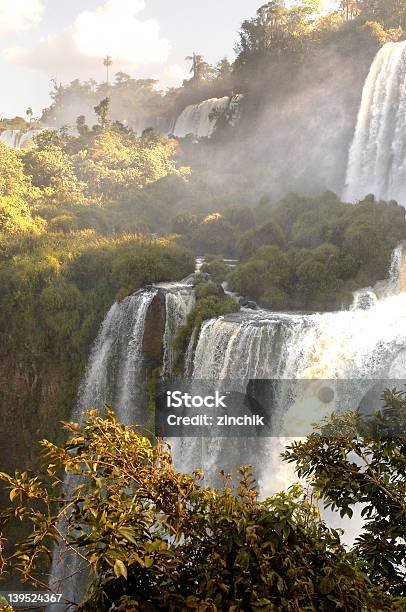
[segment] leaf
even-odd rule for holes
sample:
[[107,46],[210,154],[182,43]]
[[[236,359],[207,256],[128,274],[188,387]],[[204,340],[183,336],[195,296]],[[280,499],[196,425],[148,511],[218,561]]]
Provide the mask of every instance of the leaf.
[[125,578],[127,581],[127,569],[125,565],[122,560],[117,559],[115,562],[114,567],[114,572],[118,579],[121,576]]
[[144,561],[137,553],[133,553],[132,556],[137,563],[142,567],[144,567]]
[[148,556],[147,555],[144,559],[144,562],[145,568],[149,568],[152,567],[153,563],[153,558]]
[[332,576],[324,576],[320,582],[319,586],[320,592],[324,595],[326,595],[332,592],[335,586],[335,581],[330,577]]
[[269,599],[263,598],[261,599],[256,601],[255,604],[257,606],[267,606],[271,604],[271,601]]
[[118,531],[118,533],[124,537],[125,539],[134,544],[138,544],[135,538],[135,534],[134,530],[128,527],[121,527]]
[[10,501],[13,501],[18,495],[18,491],[17,489],[13,489],[10,491],[9,498],[10,496]]

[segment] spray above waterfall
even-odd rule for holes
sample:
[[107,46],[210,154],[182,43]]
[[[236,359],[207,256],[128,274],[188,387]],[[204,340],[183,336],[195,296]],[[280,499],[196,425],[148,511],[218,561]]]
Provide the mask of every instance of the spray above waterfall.
[[344,198],[352,202],[369,194],[374,194],[377,198],[385,200],[395,200],[406,206],[406,41],[399,43],[386,43],[378,53],[372,65],[364,87],[355,134],[349,157]]

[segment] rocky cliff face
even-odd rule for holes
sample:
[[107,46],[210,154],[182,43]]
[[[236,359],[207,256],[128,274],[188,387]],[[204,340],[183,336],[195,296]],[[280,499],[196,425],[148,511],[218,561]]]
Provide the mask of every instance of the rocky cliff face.
[[[12,355],[0,355],[0,471],[12,473],[17,469],[21,471],[28,470],[35,472],[39,466],[40,447],[38,442],[44,438],[56,440],[62,436],[60,421],[68,418],[75,397],[80,376],[79,370],[75,373],[67,373],[50,363],[40,371],[17,362]],[[13,543],[21,540],[24,535],[22,524],[16,520],[7,528],[5,555],[11,554]],[[8,577],[4,588],[24,590],[24,586],[18,581],[18,575]],[[8,492],[0,482],[0,508],[9,502]]]
[[34,367],[30,367],[17,363],[13,357],[3,355],[0,359],[0,427],[1,470],[8,470],[18,466],[19,469],[35,466],[38,458],[38,441],[45,437],[53,437],[59,426],[59,421],[67,416],[64,406],[70,403],[68,385],[65,374],[51,364],[39,372]]
[[[36,469],[38,464],[39,440],[46,438],[56,440],[61,437],[60,421],[69,419],[75,401],[80,379],[84,372],[84,365],[79,363],[74,371],[65,371],[64,367],[49,363],[40,370],[18,363],[14,357],[9,355],[1,355],[0,360],[0,471],[11,471],[15,469]],[[163,349],[163,339],[165,327],[165,292],[158,292],[151,303],[146,316],[143,340],[144,368],[143,378],[148,383],[154,370],[162,365]]]
[[143,343],[143,349],[147,379],[149,378],[148,373],[162,365],[163,351],[163,340],[165,328],[165,296],[163,292],[159,292],[152,301],[147,313],[145,321]]

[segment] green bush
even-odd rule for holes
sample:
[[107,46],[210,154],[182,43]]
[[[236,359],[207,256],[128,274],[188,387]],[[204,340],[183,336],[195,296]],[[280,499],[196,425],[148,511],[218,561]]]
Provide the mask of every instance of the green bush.
[[256,250],[262,246],[266,246],[271,245],[283,248],[285,244],[285,238],[279,225],[272,220],[243,234],[238,243],[238,254],[244,259],[246,259],[252,255]]
[[186,324],[179,328],[173,342],[173,346],[175,353],[174,367],[175,373],[182,373],[184,362],[184,357],[192,337],[197,342],[201,327],[204,321],[223,315],[239,311],[241,306],[232,298],[226,295],[221,285],[210,282],[203,281],[198,283],[195,287],[196,303],[192,311],[188,316]]
[[[246,257],[229,276],[230,288],[241,294],[250,296],[265,306],[296,309],[327,310],[339,308],[350,303],[352,291],[357,288],[372,285],[379,280],[386,278],[393,250],[406,235],[406,225],[404,208],[395,203],[377,202],[371,195],[355,205],[340,202],[335,195],[328,192],[318,198],[302,198],[293,194],[272,206],[268,203],[260,208],[263,214],[265,210],[272,217],[270,221],[243,235],[239,243],[242,255]],[[281,243],[279,247],[257,247],[261,240]],[[281,228],[285,238],[284,245],[278,240],[279,232],[275,232],[275,228]]]
[[204,263],[201,269],[201,272],[210,274],[214,282],[221,282],[225,281],[229,273],[229,269],[222,258],[218,257],[213,257],[208,260],[206,256],[206,263]]
[[[119,424],[110,408],[104,416],[90,411],[83,425],[66,424],[70,439],[61,447],[43,440],[44,460],[43,473],[0,474],[9,491],[9,502],[2,515],[2,527],[16,514],[29,525],[30,534],[16,548],[13,559],[27,582],[40,588],[43,584],[43,563],[49,559],[56,542],[63,545],[61,553],[66,555],[66,542],[70,553],[85,562],[89,573],[89,588],[78,609],[84,612],[114,609],[124,612],[131,609],[160,610],[233,610],[237,612],[293,610],[373,610],[387,612],[404,609],[404,599],[398,596],[404,589],[402,572],[392,572],[398,556],[393,558],[394,542],[404,549],[402,526],[404,522],[404,488],[397,477],[404,475],[404,442],[391,438],[383,444],[363,438],[338,438],[326,447],[326,438],[319,435],[294,443],[285,459],[297,461],[299,473],[309,477],[323,496],[348,512],[348,505],[360,501],[368,503],[367,527],[360,540],[374,549],[376,566],[357,550],[347,551],[340,538],[340,532],[327,527],[320,517],[320,511],[300,484],[293,485],[289,490],[260,501],[251,467],[237,469],[237,479],[223,473],[224,486],[219,490],[202,485],[203,473],[181,474],[174,467],[170,447],[161,442],[154,444],[132,427]],[[73,490],[54,496],[60,482],[60,473],[72,474]],[[391,519],[384,529],[389,539],[381,539],[381,518],[385,522],[388,512]],[[357,468],[350,456],[355,453],[368,469]],[[62,537],[59,527],[62,517],[68,531]]]

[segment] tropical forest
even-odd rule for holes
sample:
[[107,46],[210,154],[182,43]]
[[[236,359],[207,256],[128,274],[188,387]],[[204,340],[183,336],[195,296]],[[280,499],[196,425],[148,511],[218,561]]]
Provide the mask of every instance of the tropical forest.
[[[0,94],[0,611],[41,610],[48,612],[169,611],[223,612],[403,611],[406,603],[406,0],[317,0],[227,1],[216,16],[214,7],[177,0],[172,15],[162,0],[87,0],[57,8],[48,0],[0,1],[0,70],[11,94]],[[170,47],[181,55],[181,66],[157,66]],[[171,41],[160,38],[158,17],[164,32],[178,32]],[[58,23],[66,24],[58,36],[46,32]],[[189,46],[205,39],[207,52]],[[50,65],[54,73],[33,78]]]

